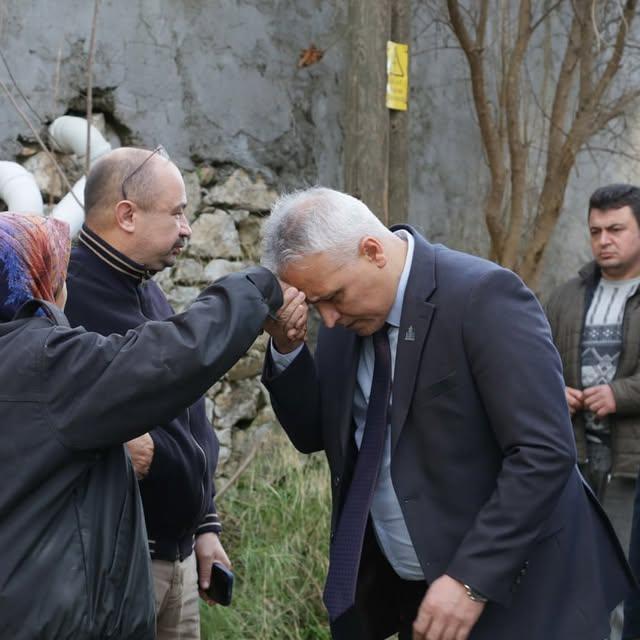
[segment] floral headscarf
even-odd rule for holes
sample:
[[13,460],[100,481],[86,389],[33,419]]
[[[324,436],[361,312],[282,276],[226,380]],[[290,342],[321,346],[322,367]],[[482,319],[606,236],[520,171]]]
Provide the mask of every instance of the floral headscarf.
[[65,280],[70,251],[70,235],[67,223],[57,219],[36,216],[4,212],[0,214],[0,322],[11,320],[20,306],[29,299],[37,298],[53,302]]

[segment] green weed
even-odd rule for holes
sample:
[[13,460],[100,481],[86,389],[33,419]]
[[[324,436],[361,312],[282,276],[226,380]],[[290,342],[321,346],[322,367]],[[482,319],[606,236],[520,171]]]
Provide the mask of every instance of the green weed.
[[223,495],[218,507],[224,522],[223,542],[232,562],[236,576],[232,606],[226,607],[201,605],[203,640],[329,640],[329,634],[326,614],[321,600],[328,559],[328,532],[330,513],[330,494],[328,469],[323,455],[301,456],[281,433],[277,432],[271,436],[235,486]]

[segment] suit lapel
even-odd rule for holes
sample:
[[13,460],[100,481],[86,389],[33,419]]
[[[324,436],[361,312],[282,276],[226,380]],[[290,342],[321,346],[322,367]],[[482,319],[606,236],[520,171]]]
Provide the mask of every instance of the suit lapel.
[[410,227],[401,226],[411,233],[415,241],[412,265],[404,296],[396,354],[393,387],[393,401],[391,419],[391,452],[395,449],[410,407],[426,341],[436,307],[427,300],[436,289],[435,270],[435,249]]
[[357,376],[361,344],[361,339],[353,332],[340,327],[329,330],[322,328],[324,340],[330,340],[331,347],[329,359],[332,363],[332,380],[330,384],[330,390],[327,395],[331,398],[332,415],[331,420],[336,426],[334,432],[337,436],[338,451],[340,458],[340,468],[345,460],[350,440],[353,436],[352,422],[353,410],[353,400]]

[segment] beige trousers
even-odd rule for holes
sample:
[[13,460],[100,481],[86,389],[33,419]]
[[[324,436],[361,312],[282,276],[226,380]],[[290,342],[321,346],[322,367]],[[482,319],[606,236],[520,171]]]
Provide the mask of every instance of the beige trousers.
[[200,640],[199,597],[198,593],[196,559],[195,552],[183,561],[170,562],[161,560],[152,560],[152,568],[156,606],[157,634],[157,640]]

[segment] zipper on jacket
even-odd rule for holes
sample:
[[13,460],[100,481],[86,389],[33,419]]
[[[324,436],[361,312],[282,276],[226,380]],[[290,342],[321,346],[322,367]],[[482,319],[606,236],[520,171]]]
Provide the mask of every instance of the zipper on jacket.
[[195,436],[191,431],[190,413],[190,409],[188,406],[187,411],[187,416],[189,427],[189,431],[198,450],[202,455],[203,459],[204,467],[201,480],[201,503],[199,517],[200,518],[204,515],[203,511],[205,510],[205,502],[206,498],[205,493],[205,479],[207,472],[207,460],[206,453],[197,440]]
[[[205,513],[206,500],[205,489],[206,484],[205,479],[207,472],[207,458],[206,453],[195,437],[191,430],[190,411],[190,407],[187,407],[187,420],[189,427],[189,432],[195,444],[198,451],[202,454],[203,462],[203,469],[201,481],[201,493],[200,508],[197,521],[195,522],[196,528],[199,524],[199,521]],[[148,320],[152,320],[146,308],[146,302],[142,293],[146,288],[149,280],[142,280],[136,288],[137,297],[139,302],[141,312]]]

